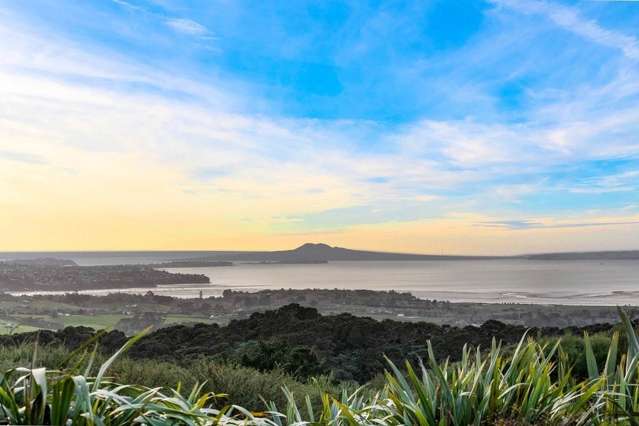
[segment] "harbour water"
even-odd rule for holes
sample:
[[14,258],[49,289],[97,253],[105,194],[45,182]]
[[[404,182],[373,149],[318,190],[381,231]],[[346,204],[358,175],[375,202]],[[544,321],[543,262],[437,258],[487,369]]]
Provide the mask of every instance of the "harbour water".
[[[229,267],[175,268],[167,271],[206,274],[211,280],[211,284],[171,285],[150,289],[153,293],[179,297],[215,296],[221,295],[224,290],[258,291],[264,289],[304,289],[308,288],[390,290],[409,292],[418,297],[456,302],[569,304],[574,305],[639,305],[639,262],[635,260],[577,261],[526,260],[522,259],[498,259],[500,260],[442,261],[331,262],[326,264],[255,264],[239,263]],[[82,265],[158,262],[181,257],[173,253],[117,254],[88,256],[84,254],[77,256],[68,253],[64,255]],[[102,294],[116,291],[145,294],[149,288],[133,288],[114,290],[93,290],[85,293]],[[193,257],[191,253],[183,257]]]

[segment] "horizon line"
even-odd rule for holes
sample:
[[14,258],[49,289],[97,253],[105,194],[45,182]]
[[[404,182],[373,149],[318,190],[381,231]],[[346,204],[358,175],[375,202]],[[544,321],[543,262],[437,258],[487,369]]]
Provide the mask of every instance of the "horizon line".
[[485,254],[481,255],[463,254],[442,254],[389,251],[342,247],[340,246],[334,246],[324,243],[310,243],[306,242],[293,248],[269,250],[268,249],[252,250],[220,249],[126,249],[122,250],[116,249],[95,249],[87,250],[83,249],[71,250],[0,250],[0,254],[54,253],[87,253],[85,254],[98,253],[216,253],[225,252],[240,253],[263,252],[274,252],[295,250],[305,245],[310,244],[316,245],[323,244],[331,248],[335,248],[376,253],[408,255],[440,257],[458,257],[481,258],[514,258],[526,256],[530,256],[556,254],[578,254],[632,252],[639,251],[639,248],[631,249],[622,249],[580,250],[527,252],[514,254]]

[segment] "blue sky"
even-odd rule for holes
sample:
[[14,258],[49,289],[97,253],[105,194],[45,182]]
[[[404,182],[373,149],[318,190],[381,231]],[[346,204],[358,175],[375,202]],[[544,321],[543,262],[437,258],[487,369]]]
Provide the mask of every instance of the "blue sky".
[[[110,211],[131,227],[150,214],[165,226],[173,220],[157,205],[141,202],[123,210],[127,185],[116,178],[125,163],[140,171],[129,176],[148,197],[170,197],[174,206],[187,206],[195,224],[212,228],[205,236],[148,241],[147,231],[131,238],[131,248],[160,248],[172,243],[188,248],[216,248],[228,244],[276,246],[307,236],[350,245],[424,251],[476,252],[483,243],[489,252],[509,252],[510,234],[529,238],[517,250],[638,248],[639,234],[639,1],[540,1],[534,0],[257,2],[196,0],[0,1],[0,46],[6,54],[0,61],[0,93],[5,100],[0,111],[0,180],[13,192],[4,211],[41,210],[52,179],[69,188],[100,185],[106,195],[95,203],[96,227],[109,219],[101,213]],[[439,246],[418,243],[450,226],[463,227],[472,245],[438,235]],[[99,234],[89,241],[79,233],[72,246],[113,247],[114,242]],[[563,228],[571,231],[563,246],[534,231]],[[74,200],[78,192],[61,188],[58,197]],[[220,227],[234,231],[238,238],[214,233]],[[31,220],[43,229],[51,224],[39,216]],[[400,242],[389,242],[394,231],[404,229]],[[65,222],[75,216],[66,211],[55,211]],[[60,236],[55,234],[47,247],[60,247]],[[9,248],[24,247],[17,236]],[[610,237],[589,238],[596,231]]]

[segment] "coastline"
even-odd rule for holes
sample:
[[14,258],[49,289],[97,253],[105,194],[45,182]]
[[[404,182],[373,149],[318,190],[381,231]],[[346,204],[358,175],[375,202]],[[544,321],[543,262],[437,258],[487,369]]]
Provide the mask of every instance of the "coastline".
[[[408,293],[389,291],[309,289],[305,290],[293,289],[242,291],[227,289],[217,296],[197,298],[182,298],[169,296],[154,289],[145,289],[136,293],[103,290],[93,295],[74,293],[21,296],[3,295],[4,299],[18,310],[14,313],[28,315],[32,310],[28,305],[55,302],[78,307],[65,312],[58,309],[47,313],[54,316],[70,314],[75,315],[79,310],[85,315],[115,314],[129,316],[144,312],[154,312],[160,315],[181,315],[185,321],[203,321],[225,324],[233,320],[246,318],[256,313],[274,309],[293,303],[316,308],[323,314],[349,314],[381,320],[390,319],[405,322],[426,322],[440,325],[477,326],[491,320],[496,320],[509,324],[525,326],[583,326],[614,321],[618,315],[616,305],[577,305],[508,303],[452,302],[420,298]],[[629,310],[639,314],[639,306],[622,305]]]
[[[410,290],[398,288],[396,291],[409,293],[419,299],[426,301],[432,300],[454,304],[556,306],[587,307],[639,306],[639,291],[615,290],[604,293],[573,293],[561,291],[551,293],[512,291],[503,293],[482,291],[471,292],[467,291],[446,291]],[[102,296],[115,293],[135,295],[143,295],[149,292],[159,295],[182,299],[196,299],[200,297],[200,292],[204,298],[221,297],[225,291],[240,291],[248,293],[255,293],[267,290],[274,291],[281,291],[292,290],[297,291],[330,290],[325,288],[274,288],[264,285],[227,286],[214,284],[188,283],[178,284],[160,284],[154,287],[109,288],[78,290],[67,290],[45,291],[40,290],[26,291],[4,291],[13,296],[52,296],[73,293],[92,296]],[[364,288],[352,288],[340,290],[369,290]],[[392,289],[376,290],[371,291],[388,291]]]

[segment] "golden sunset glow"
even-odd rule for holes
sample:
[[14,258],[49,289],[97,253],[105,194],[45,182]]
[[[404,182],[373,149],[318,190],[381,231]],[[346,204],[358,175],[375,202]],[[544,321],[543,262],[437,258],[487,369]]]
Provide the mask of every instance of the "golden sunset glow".
[[[639,238],[639,208],[637,202],[636,126],[639,112],[628,100],[638,93],[635,86],[625,84],[637,70],[633,50],[610,46],[610,40],[629,41],[612,31],[604,40],[583,19],[581,31],[561,27],[582,37],[582,42],[599,46],[626,63],[625,72],[585,93],[574,91],[551,99],[524,110],[494,112],[483,117],[481,108],[462,116],[452,105],[447,114],[424,112],[392,120],[348,112],[363,103],[382,102],[373,97],[355,104],[344,98],[331,109],[345,112],[331,117],[287,109],[287,102],[270,99],[261,84],[244,81],[239,70],[205,74],[184,58],[153,64],[128,49],[87,41],[45,25],[39,26],[16,10],[0,7],[0,177],[0,250],[48,250],[277,249],[294,247],[306,241],[321,241],[347,247],[426,253],[502,254],[557,250],[635,249]],[[213,40],[205,26],[165,25],[163,43],[186,43],[188,37],[201,48]],[[595,108],[610,90],[616,90],[617,101],[604,113]],[[489,98],[489,87],[466,88],[465,97]],[[533,12],[542,16],[571,11],[548,5]],[[467,103],[452,86],[442,101]],[[534,13],[507,2],[502,7],[515,13]],[[467,48],[486,56],[485,46],[477,41]],[[312,85],[296,88],[299,96],[311,96],[303,90],[324,90]],[[223,54],[211,48],[197,53],[208,57]],[[455,63],[455,53],[439,59]],[[338,96],[349,92],[344,82]],[[517,119],[499,119],[508,112]],[[399,108],[386,101],[384,109]],[[316,98],[318,105],[330,98]]]

